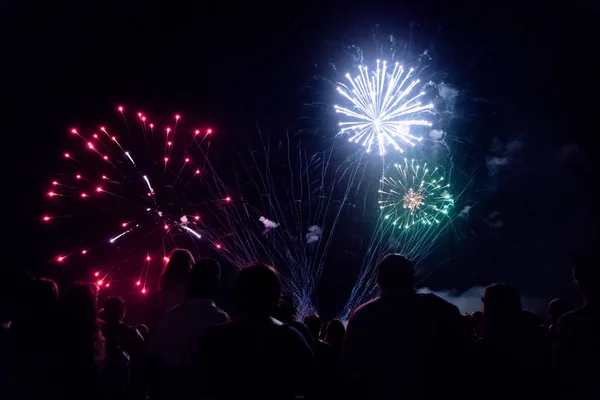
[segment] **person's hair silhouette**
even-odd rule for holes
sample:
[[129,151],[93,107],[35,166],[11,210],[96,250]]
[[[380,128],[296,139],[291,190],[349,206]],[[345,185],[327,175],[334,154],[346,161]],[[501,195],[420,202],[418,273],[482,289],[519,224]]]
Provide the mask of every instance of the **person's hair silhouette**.
[[239,273],[235,281],[233,290],[236,303],[239,310],[248,317],[267,317],[277,310],[281,288],[281,283],[278,274],[272,267],[262,264],[256,264],[243,269]]
[[378,266],[378,272],[377,281],[381,290],[406,289],[414,289],[414,279],[415,271],[414,264],[408,259],[402,255],[395,253],[385,255]]
[[310,332],[312,336],[314,341],[320,340],[319,339],[319,333],[321,329],[321,325],[322,325],[320,317],[317,315],[311,315],[304,318],[304,323]]
[[125,303],[122,297],[109,297],[104,304],[104,320],[108,322],[121,322],[125,315]]
[[169,289],[177,285],[186,285],[190,270],[194,262],[194,259],[192,255],[188,250],[182,249],[174,249],[168,257],[168,262],[160,278],[160,289]]
[[220,278],[220,266],[218,262],[210,258],[202,258],[194,264],[190,272],[187,287],[187,296],[191,298],[199,298],[212,299],[216,294],[219,286]]
[[343,323],[338,319],[332,319],[327,326],[325,341],[337,349],[341,349],[342,344],[345,333],[345,327]]

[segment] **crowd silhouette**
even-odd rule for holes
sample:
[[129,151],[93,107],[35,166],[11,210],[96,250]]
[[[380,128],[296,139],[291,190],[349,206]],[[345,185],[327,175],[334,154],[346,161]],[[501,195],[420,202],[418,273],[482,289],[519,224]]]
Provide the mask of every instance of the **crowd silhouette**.
[[387,254],[377,267],[378,297],[355,309],[346,325],[339,320],[323,321],[315,314],[298,321],[292,297],[282,295],[280,277],[274,268],[260,263],[240,270],[232,287],[239,316],[233,320],[214,302],[220,283],[220,265],[213,259],[203,258],[195,262],[189,251],[178,249],[171,254],[160,280],[160,289],[149,294],[143,323],[133,327],[123,322],[127,307],[122,297],[109,297],[99,309],[97,286],[79,281],[60,293],[53,280],[35,278],[24,272],[5,272],[0,280],[0,399],[156,400],[207,399],[215,400],[274,399],[437,399],[445,397],[500,399],[529,398],[573,399],[600,399],[600,271],[590,259],[577,262],[573,269],[574,283],[582,294],[583,304],[570,312],[562,299],[555,299],[548,305],[548,324],[544,326],[536,315],[522,308],[519,292],[508,284],[498,283],[488,286],[482,299],[483,311],[464,316],[456,307],[433,294],[419,293],[415,288],[415,267],[411,261],[399,254]]

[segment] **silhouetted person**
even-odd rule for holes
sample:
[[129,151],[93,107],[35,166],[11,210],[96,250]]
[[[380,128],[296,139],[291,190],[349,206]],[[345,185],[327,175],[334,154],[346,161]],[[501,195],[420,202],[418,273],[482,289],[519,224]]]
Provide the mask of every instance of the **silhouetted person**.
[[330,399],[337,398],[340,393],[339,387],[344,383],[339,380],[339,360],[341,352],[343,340],[345,335],[345,327],[341,321],[337,319],[333,319],[323,326],[326,327],[323,340],[330,346],[330,356],[329,365],[325,365],[327,369],[324,378],[325,382],[321,384],[322,399]]
[[173,249],[168,257],[168,261],[160,277],[158,291],[149,293],[148,305],[145,317],[143,321],[148,324],[150,330],[153,330],[158,320],[169,310],[175,306],[182,303],[185,299],[186,288],[190,271],[194,263],[194,259],[192,255],[188,250],[182,249]]
[[463,322],[465,325],[465,329],[471,340],[473,341],[476,339],[477,323],[477,322],[474,317],[470,314],[463,314],[462,317]]
[[558,335],[554,350],[554,363],[559,375],[562,396],[566,399],[600,399],[600,271],[596,260],[588,259],[578,262],[575,266],[573,272],[575,284],[582,294],[583,300],[583,306],[562,316],[559,322]]
[[332,346],[337,357],[340,354],[344,337],[346,332],[346,329],[343,323],[338,319],[332,319],[327,325],[325,337],[325,341]]
[[398,254],[387,254],[378,266],[379,296],[356,309],[349,320],[341,355],[340,366],[346,379],[349,398],[364,399],[420,399],[440,391],[450,392],[446,357],[452,357],[454,349],[459,349],[463,338],[459,335],[461,327],[460,314],[455,307],[435,295],[415,293],[414,284],[415,271],[412,262]]
[[324,340],[325,340],[327,330],[329,323],[330,322],[327,322],[323,324],[319,333],[319,339]]
[[53,394],[55,399],[75,399],[79,400],[96,399],[99,392],[99,380],[105,357],[105,341],[101,331],[101,322],[98,318],[97,297],[97,289],[94,285],[82,283],[76,283],[61,296],[59,303],[59,312],[56,327],[57,362],[52,381],[54,387]]
[[1,270],[0,275],[0,347],[0,397],[7,399],[15,399],[17,394],[16,390],[19,385],[18,376],[14,363],[18,353],[15,349],[13,343],[14,334],[10,329],[13,321],[19,320],[24,313],[23,310],[27,289],[32,281],[34,281],[34,277],[28,273],[23,271],[11,271]]
[[8,350],[12,354],[11,369],[14,374],[12,383],[17,385],[18,398],[32,398],[41,399],[48,398],[50,391],[50,382],[49,377],[53,367],[53,360],[51,356],[53,348],[53,337],[48,334],[48,330],[54,323],[55,313],[58,300],[58,288],[52,280],[42,279],[30,281],[22,288],[22,297],[19,316],[13,322],[10,329],[11,338]]
[[476,360],[475,367],[476,381],[487,394],[487,398],[498,399],[504,399],[517,397],[530,398],[538,398],[545,397],[549,372],[546,362],[540,324],[536,316],[529,312],[523,311],[519,294],[517,290],[506,284],[497,283],[487,287],[483,299],[483,337],[476,342],[475,351]]
[[278,307],[281,285],[278,275],[273,268],[263,265],[254,265],[241,270],[236,278],[233,291],[237,307],[243,316],[239,319],[214,328],[206,342],[201,356],[204,366],[203,380],[206,385],[205,390],[206,396],[215,400],[232,399],[294,399],[295,395],[305,395],[310,390],[313,380],[313,357],[309,346],[298,331],[271,317]]
[[122,297],[109,297],[104,304],[104,311],[103,316],[104,320],[103,331],[107,344],[114,341],[118,346],[131,355],[138,355],[143,344],[143,337],[136,329],[122,322],[126,312],[125,303]]
[[106,357],[103,374],[103,380],[105,385],[104,397],[113,399],[134,397],[143,398],[143,377],[142,373],[143,361],[142,353],[144,341],[138,330],[122,322],[125,316],[125,301],[120,297],[109,297],[104,304],[103,313],[104,324],[102,330],[106,340]]
[[475,332],[477,338],[479,338],[483,336],[483,312],[481,311],[476,311],[472,313],[472,315],[476,323],[476,327]]
[[556,298],[549,302],[548,309],[549,324],[548,331],[546,337],[548,342],[552,344],[556,340],[558,332],[558,324],[561,317],[568,311],[565,303],[561,298]]
[[304,324],[308,329],[312,336],[313,340],[318,340],[319,338],[319,334],[322,325],[321,320],[319,316],[314,314],[304,318]]
[[328,398],[332,395],[328,391],[335,382],[333,382],[334,372],[335,374],[336,358],[333,348],[327,343],[318,337],[322,326],[320,317],[316,315],[312,315],[304,318],[304,323],[312,335],[313,343],[312,348],[315,356],[318,379],[319,380],[318,385],[321,389],[322,398]]
[[195,375],[200,345],[206,334],[207,329],[211,326],[228,322],[228,315],[222,310],[216,306],[213,300],[218,291],[220,279],[220,266],[214,259],[204,258],[194,264],[189,276],[185,301],[168,311],[159,321],[148,342],[148,351],[157,379],[154,392],[155,397],[166,399],[179,399],[189,397],[197,385],[197,379]]

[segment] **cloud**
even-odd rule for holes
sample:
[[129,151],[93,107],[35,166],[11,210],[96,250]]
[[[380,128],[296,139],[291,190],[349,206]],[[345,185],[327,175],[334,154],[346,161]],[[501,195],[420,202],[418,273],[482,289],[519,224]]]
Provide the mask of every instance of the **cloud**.
[[466,205],[460,212],[458,215],[459,218],[465,218],[465,219],[469,218],[469,213],[472,206],[468,205]]
[[440,84],[438,87],[438,92],[440,97],[447,101],[450,101],[455,99],[459,94],[459,90],[448,84]]
[[574,143],[570,143],[560,148],[558,152],[558,157],[559,161],[566,161],[577,156],[580,152],[581,151],[580,147],[576,144]]
[[490,227],[498,229],[502,227],[503,227],[503,222],[501,220],[497,220],[492,222],[489,224]]
[[259,219],[260,222],[262,222],[265,228],[265,231],[262,233],[265,233],[272,229],[274,229],[278,227],[279,225],[279,223],[277,223],[268,219],[263,216],[262,215]]
[[[485,287],[481,286],[476,286],[462,292],[452,289],[450,290],[446,289],[438,291],[433,291],[427,288],[420,289],[420,292],[425,293],[433,293],[445,300],[455,305],[463,313],[470,313],[482,310],[482,304],[481,299],[485,292]],[[521,295],[522,308],[530,310],[539,314],[544,314],[549,300],[541,297],[534,297]]]
[[509,142],[508,142],[505,148],[507,153],[509,154],[513,154],[519,151],[523,148],[524,144],[523,143],[520,139],[515,139]]
[[505,157],[487,157],[486,160],[488,167],[495,168],[509,164],[508,163],[508,159]]
[[445,132],[441,130],[433,129],[429,132],[429,137],[434,140],[439,140],[443,137],[445,136]]
[[504,226],[503,221],[499,219],[500,213],[501,212],[495,211],[494,211],[489,214],[488,218],[490,222],[488,224],[490,227],[498,229]]
[[308,228],[308,231],[306,235],[306,239],[307,243],[311,243],[315,242],[319,240],[322,233],[322,229],[318,226],[317,225],[313,225]]
[[524,142],[520,139],[514,139],[509,141],[505,146],[502,141],[497,138],[493,138],[490,147],[490,155],[486,157],[486,162],[490,175],[494,175],[500,167],[503,167],[509,164],[515,157],[519,151],[521,151],[524,146]]

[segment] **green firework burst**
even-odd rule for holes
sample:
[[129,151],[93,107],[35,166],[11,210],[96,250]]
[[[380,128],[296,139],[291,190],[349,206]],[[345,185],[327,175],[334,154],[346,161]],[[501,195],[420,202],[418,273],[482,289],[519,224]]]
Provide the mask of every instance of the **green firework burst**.
[[426,163],[422,165],[415,164],[414,160],[409,161],[405,158],[403,163],[394,165],[395,169],[391,175],[381,179],[382,186],[379,191],[380,195],[379,205],[385,219],[389,220],[391,224],[395,225],[402,229],[408,229],[414,226],[439,224],[444,218],[448,218],[455,201],[450,192],[450,184],[445,181],[442,170],[437,167],[430,169]]

